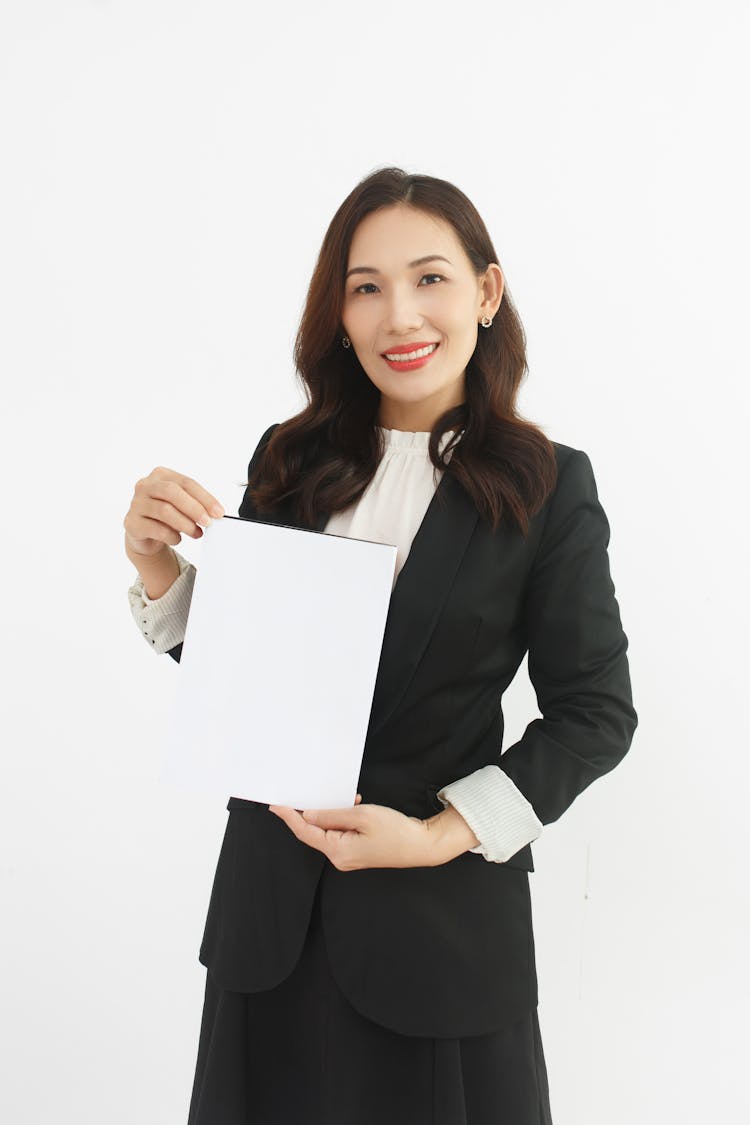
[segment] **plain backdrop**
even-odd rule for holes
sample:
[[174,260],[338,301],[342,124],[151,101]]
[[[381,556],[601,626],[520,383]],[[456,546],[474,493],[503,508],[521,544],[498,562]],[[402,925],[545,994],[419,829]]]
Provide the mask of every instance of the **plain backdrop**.
[[[249,457],[263,431],[305,405],[290,353],[311,272],[332,213],[361,177],[386,163],[451,180],[470,196],[485,219],[527,334],[530,369],[519,408],[551,438],[588,452],[611,527],[610,564],[626,632],[639,728],[623,764],[585,792],[534,846],[533,900],[544,1041],[555,1125],[654,1125],[748,1119],[746,1082],[748,722],[747,349],[747,7],[738,2],[537,2],[475,6],[400,2],[255,5],[219,0],[4,0],[0,7],[0,362],[2,371],[3,611],[2,675],[0,1117],[10,1124],[172,1125],[186,1121],[206,973],[196,958],[227,811],[221,801],[169,790],[158,780],[178,665],[147,647],[131,616],[126,592],[136,573],[124,555],[122,523],[137,479],[160,463],[194,476],[236,513]],[[505,699],[507,746],[538,713],[524,664]],[[200,544],[184,536],[180,550],[195,562]]]

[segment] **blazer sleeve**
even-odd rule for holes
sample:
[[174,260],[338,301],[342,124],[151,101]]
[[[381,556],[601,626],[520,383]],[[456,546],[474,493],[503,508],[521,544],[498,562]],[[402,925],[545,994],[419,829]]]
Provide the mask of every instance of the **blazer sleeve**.
[[[262,435],[250,460],[247,473],[248,480],[259,459],[273,432],[279,423],[274,423]],[[245,492],[237,514],[246,518],[252,518],[255,511],[250,494],[249,486]],[[182,650],[182,641],[166,651],[175,661],[180,662]]]
[[500,756],[499,765],[531,804],[542,825],[555,821],[590,783],[616,766],[628,751],[639,719],[633,705],[627,653],[628,639],[623,629],[608,560],[609,522],[599,499],[591,462],[585,451],[573,450],[560,469],[526,590],[524,608],[529,673],[542,717],[531,721],[521,738]]

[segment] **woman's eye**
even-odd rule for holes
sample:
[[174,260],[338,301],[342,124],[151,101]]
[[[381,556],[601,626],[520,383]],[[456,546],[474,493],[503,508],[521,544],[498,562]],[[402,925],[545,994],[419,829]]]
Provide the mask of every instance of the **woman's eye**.
[[[352,291],[356,294],[361,292],[367,288],[378,288],[372,283],[364,283]],[[420,282],[428,278],[436,278],[441,281],[446,279],[442,275],[434,274],[428,274],[426,275],[421,275]]]

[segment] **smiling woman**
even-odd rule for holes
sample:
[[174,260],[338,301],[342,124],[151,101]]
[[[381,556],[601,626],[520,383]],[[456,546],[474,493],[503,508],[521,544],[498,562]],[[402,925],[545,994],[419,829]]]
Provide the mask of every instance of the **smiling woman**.
[[[397,545],[396,569],[353,808],[300,810],[231,797],[200,952],[207,980],[188,1125],[290,1125],[478,1125],[485,1122],[550,1125],[549,1091],[537,1011],[538,994],[530,897],[531,843],[598,777],[615,767],[628,750],[636,725],[623,630],[607,557],[609,527],[587,453],[550,439],[516,412],[516,399],[526,365],[523,333],[486,227],[468,198],[449,182],[386,167],[363,180],[340,205],[325,234],[295,344],[295,360],[310,399],[299,415],[265,429],[250,460],[240,518]],[[129,555],[141,575],[129,591],[133,614],[152,650],[180,657],[195,570],[173,551],[183,532],[199,538],[214,499],[196,481],[166,468],[140,480],[125,523]],[[504,753],[501,699],[525,655],[541,711]],[[325,696],[331,709],[342,704],[345,685],[333,682]],[[262,638],[247,637],[254,658],[262,658]],[[268,745],[268,754],[284,755],[284,745]],[[253,682],[243,703],[252,711]]]
[[[503,517],[523,533],[555,485],[556,455],[543,430],[521,417],[515,403],[527,368],[524,332],[486,226],[468,196],[446,181],[386,167],[365,178],[342,203],[329,225],[310,284],[294,348],[295,364],[308,392],[309,406],[277,427],[252,480],[256,510],[270,514],[279,502],[289,503],[296,518],[313,527],[319,514],[343,511],[361,498],[385,452],[381,433],[397,431],[429,433],[428,451],[432,466],[442,471],[460,435],[461,447],[451,470],[481,513],[497,530]],[[404,362],[395,357],[435,345],[433,353]],[[456,436],[438,453],[441,438],[450,430]]]
[[[479,276],[450,223],[408,205],[398,203],[371,213],[358,224],[349,249],[349,260],[355,264],[349,268],[342,314],[344,329],[367,376],[380,392],[379,422],[387,428],[416,431],[430,430],[438,416],[466,401],[466,369],[477,344],[478,322],[484,317],[489,327],[502,299],[504,281],[499,265],[491,261]],[[425,267],[440,261],[442,273],[425,273]],[[394,378],[391,372],[420,374],[408,380]],[[431,247],[430,252],[414,257],[420,247]],[[363,275],[374,279],[364,284],[358,281]],[[406,361],[397,358],[401,352],[412,358]]]

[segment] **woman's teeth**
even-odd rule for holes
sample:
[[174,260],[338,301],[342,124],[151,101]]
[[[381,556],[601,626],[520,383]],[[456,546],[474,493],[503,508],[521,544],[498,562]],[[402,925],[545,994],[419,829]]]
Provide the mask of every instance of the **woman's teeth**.
[[385,353],[386,358],[393,362],[409,362],[430,354],[437,348],[438,344],[433,344],[409,353],[401,353],[395,354],[389,353]]

